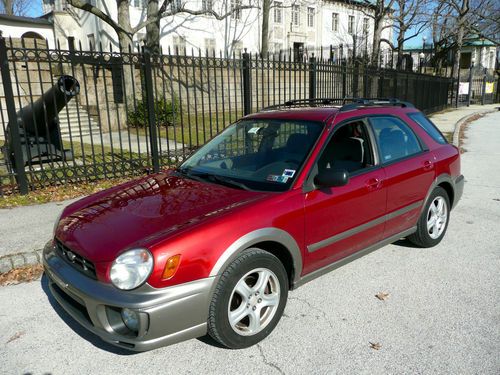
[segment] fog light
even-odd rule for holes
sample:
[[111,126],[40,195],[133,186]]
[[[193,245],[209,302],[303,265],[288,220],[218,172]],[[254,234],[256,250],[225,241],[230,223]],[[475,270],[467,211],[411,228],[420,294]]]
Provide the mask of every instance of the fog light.
[[138,313],[130,309],[126,308],[125,308],[121,310],[121,316],[124,323],[130,331],[138,332],[139,326],[139,317]]

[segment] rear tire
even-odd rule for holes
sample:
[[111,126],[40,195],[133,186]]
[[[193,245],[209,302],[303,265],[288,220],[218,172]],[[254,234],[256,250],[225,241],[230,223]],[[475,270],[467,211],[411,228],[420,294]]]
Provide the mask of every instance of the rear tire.
[[269,335],[276,326],[282,315],[286,304],[288,293],[288,280],[286,270],[278,258],[263,250],[256,248],[250,248],[241,253],[227,268],[221,276],[215,289],[212,301],[210,305],[208,323],[208,333],[217,341],[228,348],[236,349],[249,347],[256,344]]
[[436,187],[431,194],[422,212],[417,224],[417,231],[413,234],[408,236],[408,240],[420,247],[426,248],[436,246],[443,238],[446,232],[449,220],[450,212],[450,204],[447,192],[442,187]]

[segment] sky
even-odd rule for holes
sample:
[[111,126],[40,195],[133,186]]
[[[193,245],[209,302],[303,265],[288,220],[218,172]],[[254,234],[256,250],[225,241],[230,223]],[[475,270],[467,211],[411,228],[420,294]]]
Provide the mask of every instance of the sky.
[[41,0],[30,0],[31,3],[28,10],[27,16],[30,17],[38,17],[42,15],[43,15],[42,10],[42,4]]

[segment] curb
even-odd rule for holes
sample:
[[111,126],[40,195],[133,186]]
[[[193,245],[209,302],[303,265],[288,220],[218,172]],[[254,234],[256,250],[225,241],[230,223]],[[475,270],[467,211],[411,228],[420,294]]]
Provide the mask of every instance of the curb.
[[0,257],[0,275],[14,269],[27,266],[30,266],[42,263],[42,249],[34,250],[34,251],[11,254]]
[[484,110],[477,111],[467,115],[463,117],[459,120],[456,122],[453,134],[453,145],[459,148],[460,148],[460,133],[465,125],[474,117],[478,115],[479,115],[483,116],[490,113],[496,112],[500,110],[500,106],[499,108]]

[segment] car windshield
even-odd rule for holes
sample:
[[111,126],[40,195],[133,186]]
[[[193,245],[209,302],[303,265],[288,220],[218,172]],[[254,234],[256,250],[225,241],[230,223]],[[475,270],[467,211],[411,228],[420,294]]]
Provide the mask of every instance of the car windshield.
[[306,158],[322,130],[322,124],[315,122],[280,120],[244,120],[232,125],[201,148],[185,161],[177,171],[190,178],[226,185],[242,189],[264,191],[285,191],[291,186]]

